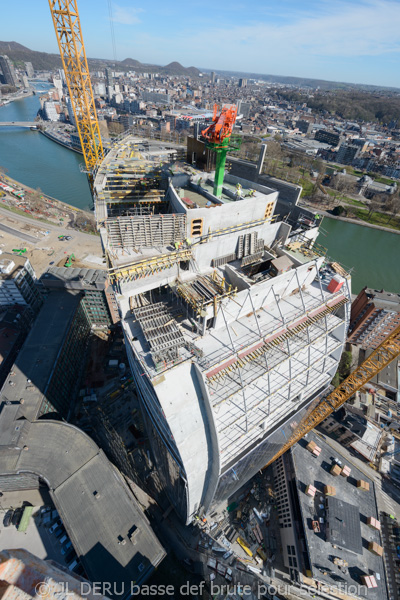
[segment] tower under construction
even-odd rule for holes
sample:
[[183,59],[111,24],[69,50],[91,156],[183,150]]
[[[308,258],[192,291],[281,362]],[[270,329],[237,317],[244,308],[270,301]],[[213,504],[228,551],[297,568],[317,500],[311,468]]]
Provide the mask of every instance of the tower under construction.
[[[174,507],[185,522],[226,500],[278,452],[302,417],[318,403],[336,371],[346,338],[349,320],[350,276],[336,263],[329,262],[316,240],[319,230],[312,218],[300,218],[292,226],[275,211],[279,191],[227,174],[221,186],[220,197],[215,196],[213,176],[184,164],[185,149],[173,144],[136,138],[129,134],[118,141],[97,169],[94,182],[96,215],[121,315],[130,367],[136,383],[158,473]],[[297,201],[302,188],[296,188]]]

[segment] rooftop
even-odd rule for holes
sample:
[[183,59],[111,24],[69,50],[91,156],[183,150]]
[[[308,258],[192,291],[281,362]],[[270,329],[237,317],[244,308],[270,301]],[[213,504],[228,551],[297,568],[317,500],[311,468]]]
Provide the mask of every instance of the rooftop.
[[381,308],[398,312],[400,312],[400,294],[395,293],[387,292],[383,290],[377,290],[370,288],[366,288],[365,293],[374,304],[377,308]]
[[327,539],[331,544],[358,554],[362,554],[362,543],[360,521],[360,515],[358,507],[335,497],[329,496],[326,499],[327,518],[326,531]]
[[[368,600],[384,600],[388,598],[386,588],[383,559],[368,551],[368,545],[371,540],[383,546],[379,532],[367,526],[367,517],[379,518],[376,500],[374,483],[352,463],[350,477],[334,476],[329,472],[335,458],[339,458],[344,466],[347,460],[315,433],[311,431],[307,436],[292,448],[293,463],[297,482],[297,493],[300,503],[307,550],[310,559],[313,578],[334,586],[338,576],[349,585],[359,584],[359,577],[364,574],[379,573],[378,588],[368,590]],[[329,533],[322,530],[319,535],[314,532],[311,525],[311,519],[320,517],[328,520]],[[305,446],[312,440],[321,448],[320,456],[312,458]],[[330,559],[333,555],[348,562],[347,572],[340,571]],[[313,485],[318,489],[314,499],[304,493],[307,484]],[[324,490],[326,484],[335,487],[335,497],[325,497]],[[368,491],[357,488],[357,480],[365,480],[369,485]],[[328,511],[320,507],[322,498],[327,500]],[[357,515],[360,519],[357,526]]]
[[[34,420],[37,416],[38,411],[57,356],[64,338],[68,330],[70,322],[77,308],[81,298],[78,294],[67,293],[63,291],[54,291],[49,294],[12,368],[12,374],[7,379],[1,391],[1,396],[13,404],[16,419],[23,415],[30,420]],[[4,433],[0,419],[0,440],[4,442]],[[20,405],[20,399],[24,399],[24,405]]]
[[91,289],[104,290],[107,279],[107,275],[106,271],[85,268],[51,267],[41,276],[41,282],[47,287],[56,288],[56,287],[74,290],[86,290]]
[[25,265],[27,258],[16,254],[2,252],[0,255],[0,279],[7,279],[14,278],[17,274]]

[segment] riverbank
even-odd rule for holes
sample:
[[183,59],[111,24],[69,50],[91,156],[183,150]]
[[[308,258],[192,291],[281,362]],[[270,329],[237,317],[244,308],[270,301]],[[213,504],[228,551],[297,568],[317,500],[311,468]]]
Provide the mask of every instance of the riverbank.
[[82,232],[95,234],[96,230],[94,218],[90,212],[70,205],[57,199],[29,187],[5,175],[0,175],[0,180],[11,187],[24,192],[24,198],[14,196],[8,193],[1,198],[1,205],[5,208],[17,214],[23,215],[34,220],[44,223],[65,227],[67,221],[70,228]]
[[27,98],[34,95],[34,89],[30,89],[25,91],[21,94],[19,94],[15,96],[11,95],[11,97],[2,97],[2,99],[0,103],[0,107],[6,106],[7,105],[15,101]]
[[70,144],[67,143],[62,140],[57,136],[56,135],[51,133],[44,129],[39,129],[38,131],[44,136],[67,149],[77,153],[78,154],[83,155],[82,151],[75,148]]
[[378,225],[366,222],[360,219],[356,219],[345,217],[333,215],[327,211],[316,209],[314,207],[302,202],[301,205],[302,206],[311,212],[336,220],[342,221],[382,231],[395,234],[400,235],[400,231],[392,228]]
[[[45,198],[56,204],[58,208],[66,210],[72,210],[76,212],[81,212],[90,215],[92,214],[90,212],[76,207],[51,196],[41,191],[41,195]],[[27,185],[15,180],[7,175],[0,174],[0,180],[10,185],[28,192],[29,193],[37,193],[37,190],[32,188]]]

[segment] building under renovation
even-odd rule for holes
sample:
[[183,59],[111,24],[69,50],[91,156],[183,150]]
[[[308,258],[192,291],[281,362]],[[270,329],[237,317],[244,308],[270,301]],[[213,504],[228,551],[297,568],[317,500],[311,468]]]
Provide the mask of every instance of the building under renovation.
[[98,168],[95,180],[96,215],[122,320],[130,366],[135,379],[158,473],[173,505],[185,523],[225,501],[276,454],[306,411],[313,407],[324,394],[338,366],[349,323],[350,276],[336,263],[330,263],[315,241],[319,231],[312,219],[300,218],[293,228],[275,212],[279,191],[229,174],[225,178],[220,199],[214,195],[211,176],[182,163],[179,148],[167,143],[143,141],[128,135],[116,144]]

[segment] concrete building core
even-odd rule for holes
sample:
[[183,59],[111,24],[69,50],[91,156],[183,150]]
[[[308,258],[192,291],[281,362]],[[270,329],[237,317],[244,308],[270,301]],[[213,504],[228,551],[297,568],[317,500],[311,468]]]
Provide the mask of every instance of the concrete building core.
[[129,362],[139,394],[144,418],[160,478],[174,507],[184,522],[189,522],[197,515],[206,513],[227,499],[277,453],[303,415],[320,400],[336,371],[343,348],[349,321],[350,277],[338,264],[329,262],[315,241],[319,232],[313,220],[300,219],[293,227],[274,213],[279,194],[278,190],[228,174],[225,178],[221,200],[213,196],[213,176],[177,161],[177,147],[167,143],[145,141],[128,135],[115,145],[99,167],[95,179],[96,215],[122,320]]

